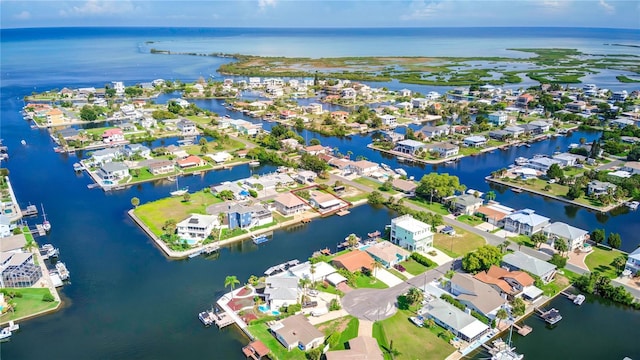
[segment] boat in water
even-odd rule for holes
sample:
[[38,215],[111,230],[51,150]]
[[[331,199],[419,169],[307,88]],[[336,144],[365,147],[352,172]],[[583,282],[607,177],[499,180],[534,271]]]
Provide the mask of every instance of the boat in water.
[[26,145],[27,144],[25,140],[23,140],[25,139],[21,140],[21,144],[24,145]]
[[507,342],[506,342],[500,338],[492,342],[493,348],[491,352],[491,360],[521,360],[525,357],[523,354],[519,354],[515,351],[515,347],[511,347],[511,340],[513,328],[513,323],[510,327],[509,336]]
[[260,164],[260,162],[258,161],[254,161],[256,160],[249,162],[249,166],[256,167],[254,166],[259,166]]
[[391,170],[390,166],[386,164],[382,163],[380,165],[384,170],[389,171]]
[[560,313],[557,309],[553,308],[552,309],[542,313],[541,316],[544,321],[551,325],[555,325],[557,323],[561,320],[562,320],[562,317]]
[[40,254],[47,258],[51,258],[58,257],[59,255],[59,249],[54,247],[52,244],[44,244],[40,249]]
[[582,305],[586,298],[583,294],[579,294],[574,298],[573,303],[577,305]]
[[10,338],[12,334],[8,327],[1,329],[0,332],[0,340],[4,340]]
[[253,243],[257,245],[260,244],[264,243],[269,241],[269,239],[266,235],[263,234],[259,235],[251,235]]
[[70,276],[70,274],[66,266],[63,262],[57,262],[55,265],[56,271],[58,275],[62,281],[68,280]]
[[514,161],[516,165],[521,166],[527,164],[529,161],[529,159],[524,157],[520,157],[516,158],[515,161]]
[[176,189],[175,191],[171,191],[170,194],[172,196],[181,196],[187,193],[188,193],[188,186],[186,187],[180,188],[179,185],[178,179],[176,176]]
[[198,317],[203,324],[208,327],[214,323],[214,316],[213,311],[209,310],[201,312],[198,315]]
[[625,206],[632,210],[637,210],[637,209],[640,204],[640,202],[638,201],[631,201],[629,202],[625,202]]
[[407,176],[407,172],[403,169],[401,168],[397,168],[399,169],[395,169],[395,172],[400,175],[403,176]]
[[43,219],[42,228],[47,232],[49,232],[51,229],[51,225],[49,221],[47,220],[45,211],[43,205],[44,204],[41,204],[43,216],[44,221]]

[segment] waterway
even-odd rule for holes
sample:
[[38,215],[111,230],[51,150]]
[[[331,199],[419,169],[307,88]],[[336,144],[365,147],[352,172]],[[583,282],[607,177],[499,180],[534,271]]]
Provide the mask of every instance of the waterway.
[[[130,34],[108,37],[70,30],[64,33],[23,31],[21,37],[6,39],[4,29],[1,50],[0,136],[9,147],[11,159],[5,163],[21,205],[43,203],[53,227],[51,233],[38,241],[52,243],[61,250],[61,257],[71,272],[72,282],[61,290],[66,306],[57,313],[22,323],[22,330],[8,342],[0,344],[0,357],[8,359],[66,358],[71,359],[196,359],[208,354],[217,359],[242,359],[240,349],[246,342],[239,332],[230,328],[222,331],[203,328],[196,317],[197,312],[209,307],[224,290],[223,283],[226,275],[235,275],[242,281],[274,264],[296,258],[303,260],[315,250],[333,246],[351,232],[362,235],[385,226],[393,216],[389,211],[365,206],[355,208],[349,216],[317,220],[297,229],[276,232],[273,241],[257,247],[248,241],[223,249],[215,257],[168,261],[126,215],[132,197],[139,197],[143,203],[166,196],[175,184],[164,182],[142,184],[122,191],[105,192],[87,189],[88,177],[74,173],[71,166],[80,156],[57,154],[52,151],[54,144],[45,130],[32,130],[19,115],[23,95],[54,88],[88,86],[100,87],[113,80],[129,84],[158,78],[191,79],[212,74],[223,59],[183,56],[157,56],[141,52],[138,45],[145,37]],[[584,133],[532,145],[530,149],[522,148],[466,159],[452,167],[411,167],[364,148],[369,139],[365,135],[339,139],[320,137],[324,144],[397,167],[403,167],[417,179],[428,171],[449,172],[460,176],[463,183],[482,191],[489,188],[483,179],[489,172],[504,166],[518,155],[553,152],[556,146],[565,146],[583,136],[593,140],[598,134]],[[534,339],[543,327],[516,344],[524,353],[537,346],[539,357],[549,357],[573,346],[585,347],[585,358],[600,359],[595,351],[618,341],[619,332],[630,332],[638,328],[638,320],[623,309],[603,303],[592,303],[594,318],[615,318],[615,325],[587,327],[568,316],[553,333],[565,340],[559,344],[550,341],[543,346]],[[587,228],[602,226],[621,233],[626,247],[635,242],[633,234],[638,231],[638,214],[600,216],[534,196],[504,191],[497,198],[512,207],[530,207],[557,220],[568,219],[570,223]],[[181,179],[180,183],[194,190],[219,182],[249,176],[253,173],[273,171],[274,167],[262,166],[255,169],[242,166],[229,170],[214,171]],[[557,329],[574,328],[570,334],[561,336]],[[574,346],[574,341],[593,338],[598,341],[583,341]],[[309,139],[317,134],[302,134]],[[23,138],[28,145],[19,144]]]

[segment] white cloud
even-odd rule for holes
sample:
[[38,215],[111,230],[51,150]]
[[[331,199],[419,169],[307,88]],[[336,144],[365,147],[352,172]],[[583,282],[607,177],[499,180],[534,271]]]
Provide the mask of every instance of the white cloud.
[[604,0],[599,0],[599,4],[607,13],[611,14],[615,12],[615,7]]
[[429,1],[428,3],[423,0],[414,0],[409,7],[409,13],[402,16],[401,17],[402,20],[417,20],[433,18],[437,14],[448,8],[447,2],[443,1]]
[[72,15],[83,16],[100,15],[119,14],[132,12],[137,8],[128,0],[109,1],[95,0],[89,0],[81,5],[73,6],[69,9],[64,10],[60,10],[59,14],[63,16]]
[[258,0],[258,5],[261,11],[265,10],[268,7],[275,7],[276,5],[276,0]]
[[27,20],[31,18],[31,14],[30,12],[25,10],[15,15],[14,16],[15,19],[22,20]]

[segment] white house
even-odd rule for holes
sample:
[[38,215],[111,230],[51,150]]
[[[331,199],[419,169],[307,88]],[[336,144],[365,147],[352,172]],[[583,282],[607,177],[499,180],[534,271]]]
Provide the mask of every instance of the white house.
[[125,156],[130,157],[137,154],[143,157],[149,157],[151,153],[151,150],[147,147],[141,144],[129,144],[124,146],[123,152]]
[[218,164],[224,163],[224,162],[233,158],[234,157],[227,152],[223,151],[213,154],[208,154],[208,155],[212,160],[213,161]]
[[486,316],[491,319],[495,318],[497,312],[507,301],[494,289],[489,285],[475,279],[472,275],[459,273],[455,273],[450,281],[451,289],[451,293],[456,296],[457,300],[467,307],[476,311]]
[[289,192],[280,194],[274,198],[274,202],[276,210],[285,216],[289,216],[306,211],[308,209],[308,205],[297,196]]
[[212,232],[215,226],[219,225],[219,222],[216,216],[212,215],[191,214],[189,217],[177,224],[177,233],[180,238],[188,241],[189,242],[197,242],[206,239]]
[[185,119],[182,119],[178,121],[176,125],[178,130],[181,131],[181,134],[186,136],[187,135],[197,135],[198,131],[196,125],[193,121]]
[[587,184],[587,194],[590,195],[595,195],[595,196],[599,195],[606,194],[610,191],[614,191],[617,187],[616,185],[608,182],[602,182],[597,180],[593,180]]
[[547,262],[528,255],[519,251],[514,251],[516,252],[506,254],[503,258],[502,263],[505,266],[511,271],[516,270],[523,270],[528,272],[541,278],[542,281],[546,283],[550,282],[553,278],[556,272],[556,266]]
[[378,164],[365,160],[359,160],[361,161],[352,162],[349,166],[352,171],[361,176],[367,176],[378,170],[379,167]]
[[459,154],[459,146],[450,143],[440,142],[442,143],[437,143],[432,146],[431,151],[434,152],[438,153],[441,158],[445,158],[455,156]]
[[292,305],[297,303],[300,295],[299,280],[296,276],[288,276],[278,275],[276,276],[270,276],[265,279],[265,290],[264,288],[265,299],[271,309],[276,310],[284,306]]
[[123,129],[115,128],[111,128],[113,129],[109,129],[105,130],[102,136],[103,142],[108,143],[110,143],[121,142],[125,140],[124,134],[122,130]]
[[508,115],[507,112],[503,111],[498,111],[488,115],[488,121],[494,125],[497,126],[501,126],[506,124],[508,119]]
[[414,155],[419,149],[423,149],[427,147],[426,146],[425,144],[419,141],[408,139],[406,140],[402,140],[397,142],[394,150],[402,153]]
[[313,326],[303,314],[300,314],[291,316],[277,322],[269,328],[271,332],[282,345],[290,351],[295,348],[299,348],[303,351],[307,351],[322,345],[324,341],[324,334]]
[[407,214],[393,219],[392,218],[390,230],[390,241],[395,244],[412,251],[428,251],[433,245],[433,239],[434,235],[429,224],[424,223]]
[[0,238],[8,237],[8,236],[12,235],[12,231],[16,228],[16,225],[11,223],[11,222],[10,218],[4,215],[0,214]]
[[576,249],[582,246],[588,237],[588,231],[574,227],[562,222],[555,222],[545,227],[543,230],[544,235],[548,237],[548,242],[552,247],[557,239],[564,239],[568,246],[569,251]]
[[385,126],[394,127],[397,125],[397,119],[395,116],[387,114],[383,114],[385,115],[381,115],[380,118]]
[[464,138],[463,143],[465,146],[470,147],[481,147],[486,145],[487,143],[487,139],[483,136],[471,136]]
[[129,174],[129,169],[124,163],[120,162],[107,162],[101,166],[97,173],[97,175],[104,180],[116,181],[121,179],[125,177]]
[[426,315],[439,325],[446,329],[451,331],[454,335],[463,340],[468,342],[472,342],[479,339],[484,335],[490,331],[490,327],[472,316],[448,303],[442,300],[435,298],[427,303],[419,312]]
[[628,255],[628,257],[627,261],[625,265],[625,270],[629,270],[632,274],[636,274],[640,273],[640,247],[638,247],[632,252]]
[[123,155],[120,150],[116,148],[106,148],[108,149],[97,150],[92,154],[92,158],[94,163],[103,164],[114,160]]
[[508,231],[530,236],[539,231],[549,224],[549,218],[536,214],[534,210],[528,209],[524,209],[513,212],[505,217],[505,222],[504,229]]

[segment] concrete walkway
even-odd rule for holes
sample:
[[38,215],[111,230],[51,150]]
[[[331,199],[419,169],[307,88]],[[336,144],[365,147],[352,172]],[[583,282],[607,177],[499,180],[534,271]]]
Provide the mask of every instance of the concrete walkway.
[[392,287],[401,284],[403,281],[385,269],[381,268],[374,270],[375,277],[379,280],[383,282],[390,287]]
[[313,316],[308,317],[309,322],[313,325],[315,325],[323,323],[328,321],[337,319],[348,315],[347,311],[343,309],[335,311],[332,311],[328,313],[317,317]]
[[373,322],[368,320],[359,320],[359,323],[358,336],[366,336],[371,337],[372,335],[372,330]]

